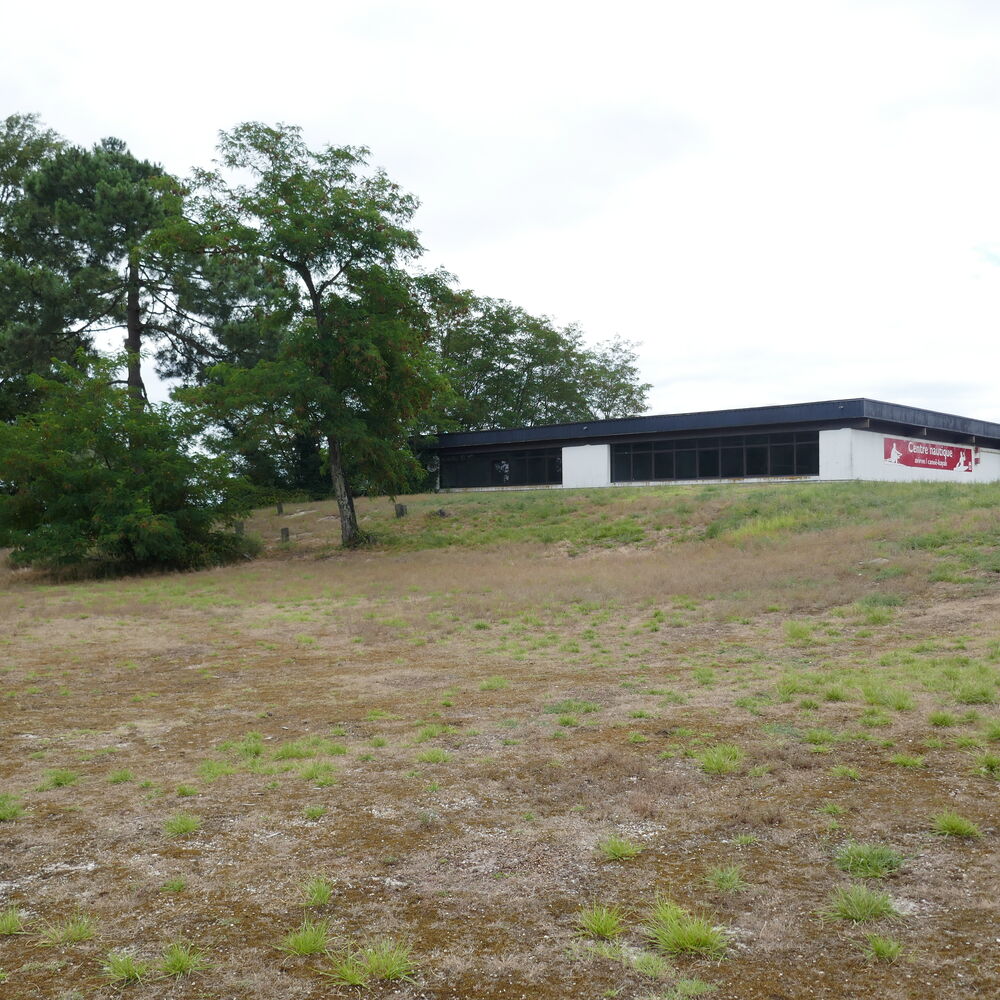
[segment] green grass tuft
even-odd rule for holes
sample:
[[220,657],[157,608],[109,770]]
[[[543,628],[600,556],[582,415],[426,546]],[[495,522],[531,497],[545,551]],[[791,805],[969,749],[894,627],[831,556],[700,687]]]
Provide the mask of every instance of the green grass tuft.
[[728,943],[728,935],[725,930],[712,924],[708,919],[690,913],[669,899],[658,897],[651,910],[643,929],[645,936],[662,952],[668,954],[690,954],[720,959],[725,953]]
[[578,911],[575,921],[581,932],[591,937],[602,939],[613,939],[624,933],[625,929],[622,911],[617,907],[610,907],[600,904],[595,904]]
[[872,890],[860,884],[844,887],[839,887],[832,893],[824,915],[831,919],[839,919],[854,922],[866,922],[899,915],[887,893]]
[[211,968],[210,964],[202,951],[183,942],[172,942],[164,950],[157,966],[162,975],[177,978],[193,974]]
[[969,839],[977,839],[981,837],[982,833],[979,827],[971,821],[952,811],[944,811],[933,816],[931,822],[933,832],[938,835]]
[[888,846],[880,844],[864,844],[851,842],[847,844],[837,852],[835,860],[840,869],[856,877],[867,878],[885,878],[897,872],[904,862],[902,856]]
[[171,837],[185,836],[193,833],[201,828],[201,818],[193,814],[182,812],[178,812],[169,817],[164,823],[163,829],[165,834]]
[[597,848],[601,855],[608,860],[615,861],[630,860],[642,853],[643,849],[641,845],[612,833],[598,841]]
[[327,921],[319,921],[315,922],[305,919],[298,929],[286,935],[277,946],[281,950],[293,955],[309,955],[323,953],[328,948],[329,926]]

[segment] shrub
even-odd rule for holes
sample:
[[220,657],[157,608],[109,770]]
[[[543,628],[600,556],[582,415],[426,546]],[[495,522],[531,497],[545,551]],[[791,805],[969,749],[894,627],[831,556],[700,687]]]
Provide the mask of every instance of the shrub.
[[31,376],[32,387],[40,398],[40,408],[12,423],[0,423],[0,461],[4,488],[0,488],[0,544],[12,546],[12,563],[53,569],[86,565],[129,571],[148,567],[191,568],[230,561],[250,551],[251,543],[233,533],[217,531],[216,525],[230,523],[249,512],[250,498],[227,459],[211,458],[189,448],[199,429],[178,407],[167,404],[137,407],[116,381],[116,370],[124,365],[124,358],[93,360],[80,358],[78,367],[62,364],[54,378]]

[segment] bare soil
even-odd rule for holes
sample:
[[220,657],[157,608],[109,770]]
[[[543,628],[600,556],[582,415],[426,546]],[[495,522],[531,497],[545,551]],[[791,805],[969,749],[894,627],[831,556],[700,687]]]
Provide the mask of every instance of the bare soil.
[[[24,914],[25,933],[0,937],[1,997],[318,998],[359,995],[325,976],[329,957],[288,955],[276,946],[306,918],[328,920],[333,951],[385,935],[409,942],[416,968],[410,981],[370,984],[368,996],[460,1000],[683,996],[683,980],[702,979],[720,1000],[994,998],[1000,995],[1000,784],[978,767],[997,716],[1000,588],[988,574],[964,584],[930,582],[931,556],[908,552],[886,560],[873,532],[847,527],[766,546],[737,548],[698,540],[572,554],[558,546],[329,554],[328,543],[271,549],[255,564],[189,575],[61,584],[9,570],[0,575],[0,792],[17,797],[24,814],[0,825],[0,911],[13,904]],[[674,972],[658,980],[594,952],[575,922],[581,906],[599,901],[626,911],[626,951],[644,948],[643,915],[657,896],[666,896],[727,930],[726,957],[671,956]],[[853,881],[833,863],[836,850],[851,841],[888,843],[906,858],[899,874],[867,885],[889,893],[900,916],[854,925],[823,915],[832,891]],[[212,968],[178,980],[151,974],[138,985],[110,985],[101,970],[107,952],[124,951],[151,962],[175,939],[203,948]],[[98,932],[91,940],[53,947],[39,931],[77,913],[92,915]],[[695,754],[718,743],[736,744],[746,756],[730,774],[705,774]],[[930,818],[947,809],[980,825],[980,840],[934,836]],[[704,880],[712,867],[740,864],[749,890],[725,895]],[[899,962],[874,963],[862,951],[871,932],[902,942]],[[612,832],[643,846],[630,861],[607,861],[597,843]],[[305,908],[302,886],[319,874],[335,884],[329,904]],[[904,709],[875,703],[865,685],[883,683],[911,698]],[[180,811],[198,815],[202,826],[185,837],[164,833],[166,819]],[[872,624],[858,599],[888,592],[900,599]],[[963,703],[948,678],[981,678],[982,700]],[[328,740],[315,757],[291,758],[278,748],[311,738]],[[232,746],[259,732],[264,752],[250,758]],[[76,773],[71,784],[45,788],[54,768]],[[933,710],[953,712],[954,726],[930,726]],[[447,751],[442,763],[417,760],[430,747]],[[916,768],[891,762],[899,753],[923,758]],[[210,775],[209,761],[227,762],[233,773]]]

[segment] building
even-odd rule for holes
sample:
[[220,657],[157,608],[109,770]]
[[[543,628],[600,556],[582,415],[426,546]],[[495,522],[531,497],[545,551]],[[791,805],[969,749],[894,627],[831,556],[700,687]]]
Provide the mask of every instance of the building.
[[637,417],[548,426],[442,434],[433,446],[440,459],[439,483],[441,490],[569,488],[704,482],[840,481],[845,480],[988,482],[1000,480],[1000,424],[862,398],[786,405]]

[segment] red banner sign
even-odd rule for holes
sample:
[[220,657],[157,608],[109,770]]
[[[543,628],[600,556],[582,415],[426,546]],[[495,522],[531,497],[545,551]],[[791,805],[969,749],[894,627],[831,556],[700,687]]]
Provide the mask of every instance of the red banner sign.
[[901,466],[971,473],[975,465],[980,463],[979,449],[968,446],[943,444],[922,440],[899,439],[886,437],[883,441],[885,462]]

